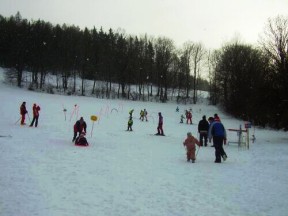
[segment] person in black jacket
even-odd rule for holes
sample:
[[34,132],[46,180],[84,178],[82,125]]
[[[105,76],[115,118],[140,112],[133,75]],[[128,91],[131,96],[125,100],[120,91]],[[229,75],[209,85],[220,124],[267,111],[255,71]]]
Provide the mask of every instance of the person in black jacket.
[[209,122],[207,120],[205,115],[201,118],[203,119],[199,121],[198,127],[198,131],[200,135],[200,139],[199,137],[200,142],[200,146],[203,146],[203,138],[204,140],[204,144],[205,148],[207,145],[207,141],[209,126]]

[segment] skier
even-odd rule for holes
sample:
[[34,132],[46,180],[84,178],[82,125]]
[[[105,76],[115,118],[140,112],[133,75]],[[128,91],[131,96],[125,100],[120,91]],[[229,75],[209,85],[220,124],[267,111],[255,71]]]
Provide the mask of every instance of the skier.
[[157,135],[161,135],[164,136],[163,127],[163,117],[160,111],[158,114],[159,118],[157,130],[159,132],[155,134]]
[[130,117],[132,117],[134,110],[134,109],[130,110],[129,113]]
[[148,121],[148,117],[147,119],[148,113],[146,109],[144,109],[144,117],[146,121]]
[[181,114],[180,119],[180,123],[184,123],[184,120],[185,118],[183,114]]
[[195,154],[196,148],[196,143],[199,147],[200,145],[200,143],[194,136],[193,137],[191,132],[188,132],[187,135],[187,137],[183,143],[183,144],[186,148],[187,154],[186,152],[187,156],[187,162],[190,162],[191,159],[193,164],[194,163],[195,163],[196,158]]
[[21,122],[20,124],[23,125],[27,124],[25,122],[25,117],[26,113],[28,113],[27,109],[26,108],[26,102],[23,102],[21,106],[20,107]]
[[36,103],[34,103],[32,108],[33,112],[33,117],[32,121],[30,125],[30,127],[34,127],[33,126],[35,120],[35,127],[39,126],[38,125],[38,121],[40,108],[39,104],[37,107]]
[[140,120],[143,121],[144,119],[144,114],[145,114],[143,110],[141,110],[140,113]]
[[198,127],[198,131],[200,135],[200,145],[203,146],[203,138],[204,140],[204,145],[206,148],[207,144],[207,138],[209,127],[209,123],[206,119],[206,118],[205,114],[202,118],[203,119],[199,121]]
[[210,144],[213,137],[213,144],[215,148],[215,154],[216,160],[215,158],[215,163],[221,163],[221,156],[225,162],[226,158],[227,160],[227,155],[224,150],[223,147],[223,143],[226,144],[226,131],[224,126],[217,118],[216,121],[213,117],[209,117],[210,124],[208,134]]
[[86,130],[87,126],[86,123],[83,118],[82,116],[80,119],[81,120],[76,121],[76,123],[74,125],[74,135],[72,141],[73,143],[76,139],[76,137],[79,132],[79,136],[83,130],[86,134]]
[[89,145],[86,138],[85,137],[86,133],[85,132],[81,132],[80,136],[75,140],[75,145],[86,146],[88,146]]
[[132,116],[130,116],[128,122],[127,132],[128,131],[134,131],[132,129],[133,121]]
[[176,112],[179,112],[179,107],[177,106],[176,108]]
[[188,125],[189,121],[191,125],[192,123],[192,115],[191,111],[188,111],[186,115],[187,120],[186,122]]

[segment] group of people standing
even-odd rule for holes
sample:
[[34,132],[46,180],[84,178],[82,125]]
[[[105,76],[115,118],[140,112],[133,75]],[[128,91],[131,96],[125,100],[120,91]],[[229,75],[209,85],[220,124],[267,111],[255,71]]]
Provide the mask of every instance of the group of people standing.
[[207,146],[207,142],[211,143],[211,141],[213,141],[213,145],[211,146],[215,148],[215,163],[221,163],[221,157],[224,161],[227,159],[227,155],[225,151],[224,152],[223,144],[226,144],[226,131],[224,125],[222,124],[218,114],[214,114],[214,117],[209,117],[207,122],[207,120],[205,114],[199,122],[198,126],[198,130],[200,137],[199,136],[200,141],[196,138],[189,132],[187,133],[187,137],[183,143],[183,144],[186,148],[187,154],[187,161],[189,162],[191,159],[192,163],[194,163],[196,159],[196,154],[195,156],[196,149],[196,145],[201,146],[203,146],[203,142],[204,142],[204,146]]
[[[158,114],[158,120],[157,133],[154,135],[158,135],[165,136],[163,129],[163,117],[160,111]],[[128,122],[127,131],[134,131],[132,130],[133,120],[133,115],[134,109],[133,109],[129,111],[129,118]],[[147,117],[148,113],[146,109],[140,111],[140,120],[143,121],[144,121],[144,118],[147,122],[148,121]]]
[[[41,108],[40,107],[40,106],[35,103],[34,103],[32,108],[33,114],[33,118],[31,124],[30,122],[30,127],[33,127],[35,121],[35,127],[39,126],[38,125],[39,113]],[[23,102],[20,107],[20,111],[21,119],[20,125],[26,125],[25,121],[26,117],[26,113],[28,116],[30,121],[30,118],[28,114],[28,112],[26,108],[26,102]]]
[[[215,163],[221,163],[221,159],[226,160],[227,156],[223,148],[223,144],[226,144],[226,132],[225,128],[217,114],[214,114],[214,117],[209,117],[207,121],[205,114],[199,122],[198,125],[199,140],[193,136],[191,132],[187,132],[187,137],[183,143],[186,148],[187,152],[187,161],[195,162],[196,158],[195,151],[196,153],[196,145],[201,146],[207,146],[207,143],[213,141],[213,145],[211,146],[215,148]],[[85,138],[87,127],[87,125],[82,116],[74,125],[74,133],[72,141],[77,145],[88,145],[87,139]],[[33,127],[34,123],[36,128],[38,126],[38,122],[40,109],[40,106],[34,103],[32,108],[33,114],[33,118],[30,124],[30,127]],[[157,133],[154,135],[159,135],[164,136],[163,125],[163,117],[160,111],[158,114],[158,120]],[[26,102],[23,102],[20,107],[21,122],[20,123],[21,125],[25,125],[25,119],[26,113],[29,117],[26,107]],[[129,111],[129,115],[128,126],[127,131],[132,131],[133,117],[132,117],[134,109]],[[144,121],[144,117],[148,122],[147,117],[148,112],[145,109],[140,111],[140,120]],[[187,124],[189,120],[192,125],[192,115],[191,111],[186,112]],[[188,114],[191,113],[191,115]]]

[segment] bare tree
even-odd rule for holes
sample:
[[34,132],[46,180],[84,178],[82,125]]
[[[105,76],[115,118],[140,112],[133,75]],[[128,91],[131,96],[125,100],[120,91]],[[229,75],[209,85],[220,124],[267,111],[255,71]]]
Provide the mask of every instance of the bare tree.
[[[173,59],[173,51],[176,49],[172,40],[167,38],[158,38],[155,46],[156,54],[156,66],[158,82],[158,94],[156,95],[160,96],[160,100],[163,102],[166,102],[168,98],[167,99],[168,81],[168,73],[172,63]],[[163,89],[164,87],[164,91],[163,93]]]
[[[192,68],[193,66],[193,103],[196,104],[197,100],[197,79],[200,74],[201,65],[200,64],[202,60],[203,60],[206,53],[204,46],[200,43],[186,42],[184,45],[183,51],[183,55],[182,56],[184,61],[186,65],[186,67],[185,67],[187,71],[185,72],[186,76],[186,80],[189,76]],[[188,80],[186,87],[187,91],[186,93],[186,97],[189,97],[189,87],[191,86]]]
[[287,113],[288,97],[287,93],[288,91],[288,17],[278,16],[272,19],[268,19],[268,22],[264,31],[264,35],[260,39],[260,43],[265,52],[270,59],[270,65],[273,69],[271,71],[270,76],[270,83],[275,89],[275,95],[273,98],[277,104],[277,106],[274,105],[273,110],[276,114],[277,118],[281,115],[281,120],[279,120],[279,125],[283,127],[288,130],[287,119],[288,121],[288,111]]
[[200,74],[200,70],[201,66],[200,67],[201,62],[203,59],[206,52],[203,45],[199,43],[194,46],[192,57],[193,61],[193,75],[194,73],[193,79],[194,77],[193,82],[194,82],[193,85],[194,90],[193,93],[193,103],[196,104],[197,100],[197,78],[198,78],[197,74]]

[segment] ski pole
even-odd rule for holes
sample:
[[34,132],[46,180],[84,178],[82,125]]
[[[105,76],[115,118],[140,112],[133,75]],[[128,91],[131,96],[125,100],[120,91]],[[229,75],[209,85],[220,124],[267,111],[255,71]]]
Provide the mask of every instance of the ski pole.
[[20,117],[14,124],[16,125],[20,120],[22,117]]
[[31,122],[30,117],[28,111],[27,114],[30,124]]
[[200,149],[200,145],[197,151],[196,156],[196,158]]

